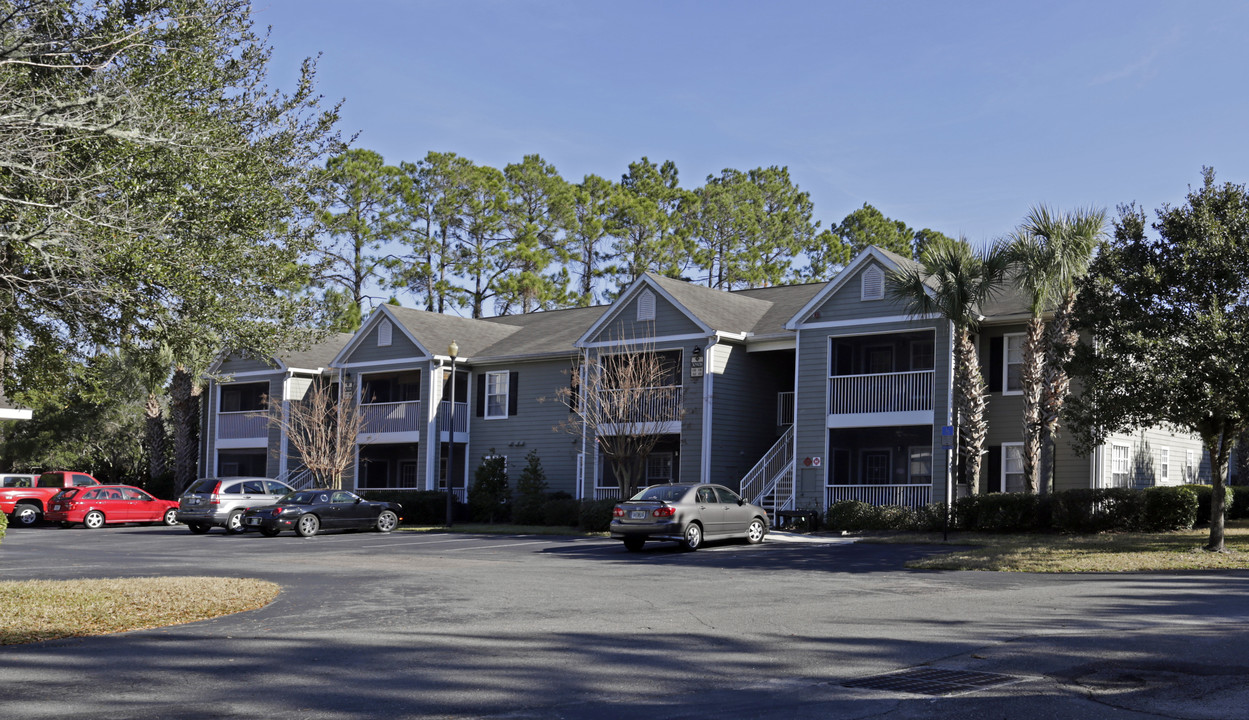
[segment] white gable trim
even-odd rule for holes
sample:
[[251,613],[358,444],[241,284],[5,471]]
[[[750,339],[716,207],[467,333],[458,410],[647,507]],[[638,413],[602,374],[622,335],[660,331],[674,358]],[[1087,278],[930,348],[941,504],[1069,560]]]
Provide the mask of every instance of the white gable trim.
[[647,275],[643,275],[624,291],[612,305],[611,309],[606,312],[581,336],[574,342],[574,347],[583,347],[600,346],[604,343],[600,341],[590,344],[589,338],[594,337],[607,325],[619,317],[625,308],[643,288],[648,288],[657,294],[683,314],[702,331],[700,337],[710,336],[713,332],[710,327],[681,304],[670,294],[656,283]]
[[805,305],[792,317],[784,324],[786,329],[795,330],[801,327],[811,327],[801,320],[826,302],[828,298],[847,284],[857,271],[870,262],[875,261],[890,270],[898,270],[898,265],[874,245],[864,250],[857,256]]
[[373,312],[369,316],[347,344],[339,352],[330,363],[331,366],[340,367],[344,365],[347,358],[360,346],[364,339],[374,327],[380,323],[382,318],[389,320],[420,352],[424,356],[430,356],[430,352],[408,329],[405,324],[398,319],[386,304],[382,304]]

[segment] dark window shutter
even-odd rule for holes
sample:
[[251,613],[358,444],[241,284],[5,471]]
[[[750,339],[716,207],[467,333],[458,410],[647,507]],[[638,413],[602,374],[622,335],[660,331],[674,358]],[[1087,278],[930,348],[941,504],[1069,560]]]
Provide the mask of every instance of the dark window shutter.
[[508,388],[508,416],[517,415],[518,391],[518,373],[514,371],[509,373]]
[[1002,492],[1002,448],[998,445],[988,447],[988,476],[986,486],[986,492]]
[[990,339],[989,376],[989,392],[1002,392],[1003,388],[1003,347],[1004,338],[999,336]]
[[486,375],[483,373],[477,376],[476,409],[476,417],[484,417],[486,382]]

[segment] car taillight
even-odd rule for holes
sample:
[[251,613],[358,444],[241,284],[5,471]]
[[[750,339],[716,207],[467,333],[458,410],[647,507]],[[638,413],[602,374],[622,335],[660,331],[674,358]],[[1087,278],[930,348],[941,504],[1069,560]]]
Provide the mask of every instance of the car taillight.
[[658,518],[670,517],[674,516],[676,511],[674,507],[668,506],[664,506],[653,510],[652,516]]
[[625,516],[625,512],[623,508],[619,506],[615,506],[613,510],[613,516],[618,518],[622,518]]
[[283,512],[283,508],[279,507],[277,507],[272,510],[272,515],[276,517],[277,516],[281,515]]

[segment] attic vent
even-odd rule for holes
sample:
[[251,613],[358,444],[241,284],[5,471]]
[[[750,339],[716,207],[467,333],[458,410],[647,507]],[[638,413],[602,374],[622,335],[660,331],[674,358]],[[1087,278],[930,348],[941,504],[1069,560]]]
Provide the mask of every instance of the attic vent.
[[378,324],[377,339],[377,345],[380,347],[392,345],[392,325],[389,321],[383,320]]
[[637,321],[649,321],[655,319],[655,294],[648,289],[639,294],[637,302]]
[[861,300],[876,300],[883,299],[884,295],[884,274],[880,267],[876,266],[871,266],[862,273],[861,278]]

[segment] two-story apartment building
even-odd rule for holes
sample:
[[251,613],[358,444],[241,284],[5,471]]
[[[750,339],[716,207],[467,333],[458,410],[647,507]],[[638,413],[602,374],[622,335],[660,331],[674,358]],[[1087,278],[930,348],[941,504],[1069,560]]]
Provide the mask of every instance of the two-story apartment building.
[[[830,282],[727,292],[649,274],[632,283],[611,305],[478,319],[463,318],[386,305],[374,312],[354,335],[332,337],[314,348],[264,362],[231,356],[216,365],[206,404],[201,474],[267,474],[295,478],[300,468],[285,439],[256,412],[267,402],[296,402],[311,382],[333,382],[358,402],[365,419],[349,484],[360,489],[442,489],[449,482],[461,498],[477,466],[486,455],[505,455],[509,473],[518,474],[529,451],[537,451],[552,488],[583,498],[615,497],[616,483],[594,436],[612,430],[590,428],[557,397],[588,359],[640,351],[660,356],[668,369],[648,405],[659,421],[661,437],[646,465],[646,482],[697,480],[723,483],[754,499],[766,498],[782,507],[823,507],[839,499],[858,499],[877,504],[923,504],[944,497],[946,471],[940,429],[952,423],[952,327],[940,317],[913,317],[885,291],[888,273],[911,260],[869,247]],[[977,344],[989,384],[989,438],[980,491],[1021,490],[1022,405],[1017,381],[1026,304],[1008,294],[983,309]],[[1077,455],[1066,437],[1058,438],[1054,480],[1057,488],[1181,483],[1208,476],[1199,441],[1189,436],[1155,428],[1114,438],[1088,456]]]

